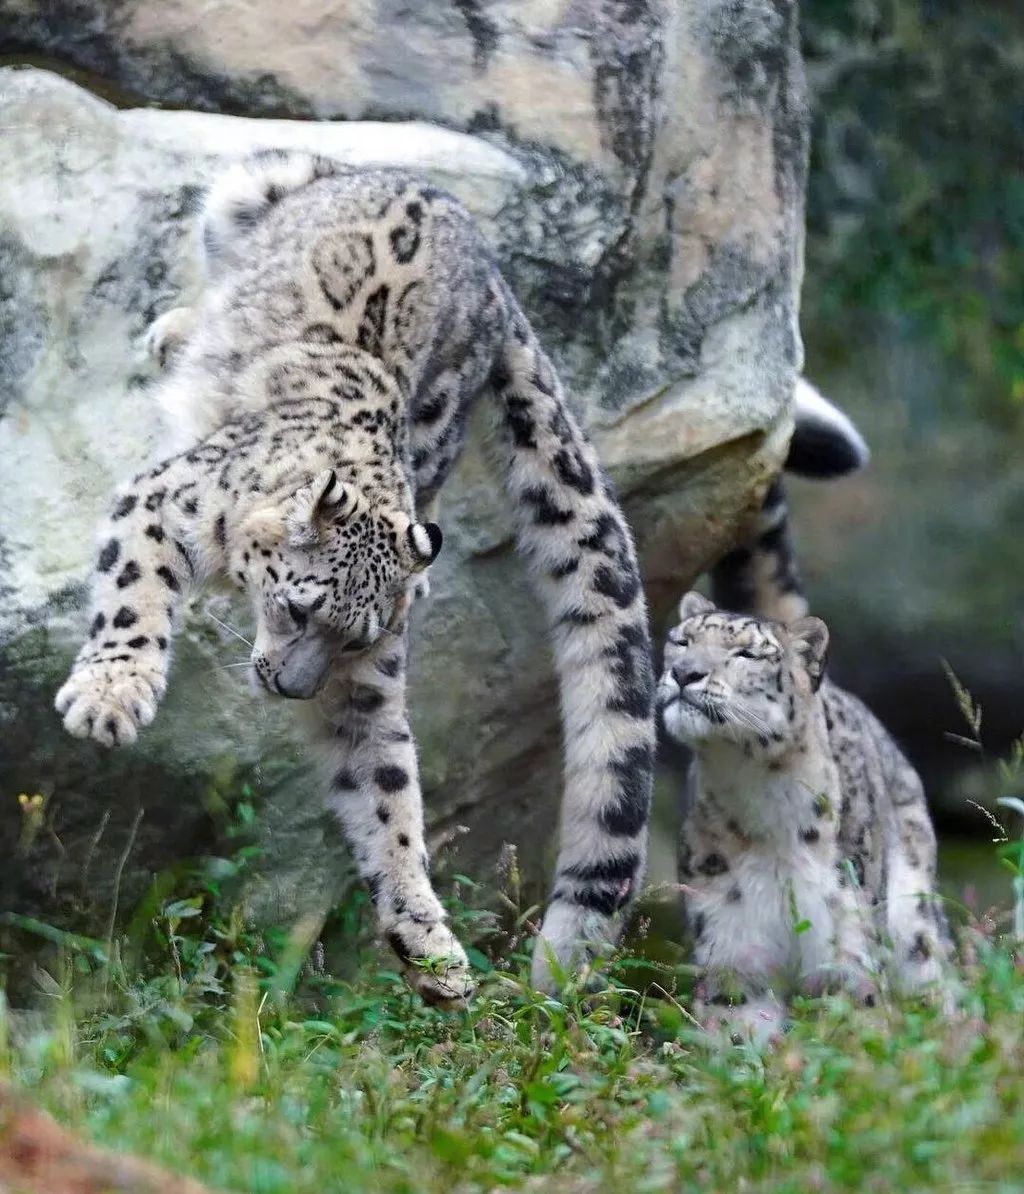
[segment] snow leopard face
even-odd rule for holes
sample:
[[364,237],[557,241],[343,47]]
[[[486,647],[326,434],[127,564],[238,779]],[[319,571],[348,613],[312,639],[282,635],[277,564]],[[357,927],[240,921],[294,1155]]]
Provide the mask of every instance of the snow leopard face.
[[669,633],[658,691],[658,703],[666,730],[680,742],[695,748],[718,739],[741,745],[749,753],[772,756],[782,755],[802,738],[812,701],[822,679],[828,642],[827,627],[817,618],[803,618],[789,626],[721,611],[697,593],[687,593],[679,604],[680,623]]
[[256,632],[252,660],[254,678],[267,692],[303,700],[316,696],[338,656],[367,650],[384,635],[399,633],[416,575],[433,561],[441,547],[441,530],[434,524],[415,523],[404,512],[372,509],[363,492],[341,481],[331,470],[297,493],[284,509],[261,510],[245,525],[245,544],[239,570],[255,602]]

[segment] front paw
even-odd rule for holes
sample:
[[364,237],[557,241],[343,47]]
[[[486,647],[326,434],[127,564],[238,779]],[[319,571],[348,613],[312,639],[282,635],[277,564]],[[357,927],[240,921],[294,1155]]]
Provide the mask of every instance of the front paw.
[[387,935],[389,942],[404,964],[404,974],[411,987],[428,1003],[448,1010],[464,1007],[474,990],[476,983],[463,948],[446,924],[438,922],[425,926],[414,922],[399,922]]
[[149,327],[143,338],[143,346],[148,356],[162,369],[166,369],[176,355],[182,350],[194,327],[195,317],[193,309],[189,307],[174,307],[158,317]]
[[54,706],[63,719],[65,729],[76,738],[92,737],[105,746],[126,745],[135,742],[139,728],[149,724],[154,719],[158,702],[165,690],[165,677],[156,669],[147,668],[139,660],[126,661],[93,661],[77,665],[57,695]]

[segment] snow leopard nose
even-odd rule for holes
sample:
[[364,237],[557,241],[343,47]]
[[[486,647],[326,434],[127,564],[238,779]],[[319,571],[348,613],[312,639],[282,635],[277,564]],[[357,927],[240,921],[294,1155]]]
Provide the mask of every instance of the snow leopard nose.
[[706,678],[709,673],[705,670],[699,670],[683,665],[672,668],[673,677],[681,690],[684,689],[689,685],[697,683]]

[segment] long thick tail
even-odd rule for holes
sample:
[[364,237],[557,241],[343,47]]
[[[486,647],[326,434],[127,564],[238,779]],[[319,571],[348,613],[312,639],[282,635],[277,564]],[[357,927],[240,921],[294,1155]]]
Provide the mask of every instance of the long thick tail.
[[807,379],[799,378],[794,389],[794,405],[795,427],[785,466],[787,471],[810,478],[828,479],[846,475],[864,468],[870,460],[870,450],[857,428],[845,413],[826,399]]
[[[738,612],[746,612],[783,622],[793,621],[808,614],[808,603],[797,564],[792,538],[784,483],[780,477],[771,483],[748,541],[727,554],[712,569],[713,598],[720,607]],[[869,448],[850,419],[802,378],[794,390],[795,426],[785,467],[794,474],[820,479],[840,477],[863,468],[870,459]]]
[[538,986],[550,990],[557,982],[559,969],[569,969],[616,935],[618,915],[637,893],[643,876],[655,746],[654,687],[646,606],[632,538],[614,492],[588,440],[571,413],[555,370],[511,295],[505,294],[512,315],[509,334],[491,379],[497,398],[498,456],[514,514],[518,549],[525,558],[547,615],[559,679],[564,733],[565,765],[558,857],[553,891],[534,955],[533,979]]

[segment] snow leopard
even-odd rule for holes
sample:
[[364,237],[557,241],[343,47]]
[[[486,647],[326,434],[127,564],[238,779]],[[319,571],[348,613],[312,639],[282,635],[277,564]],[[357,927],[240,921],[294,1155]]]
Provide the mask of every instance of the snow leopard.
[[450,194],[400,171],[355,169],[312,154],[265,151],[235,164],[212,184],[198,220],[204,282],[195,304],[165,312],[148,333],[149,348],[164,368],[154,395],[165,413],[168,454],[119,488],[99,534],[88,635],[55,702],[69,732],[108,745],[129,745],[153,719],[165,687],[186,591],[223,577],[252,598],[256,628],[251,660],[254,683],[274,695],[306,702],[310,735],[323,768],[327,805],[339,818],[375,907],[379,925],[417,990],[435,1002],[461,1002],[473,991],[473,976],[430,880],[417,758],[406,706],[407,613],[444,541],[432,510],[466,438],[468,416],[478,397],[516,542],[543,606],[560,682],[565,786],[553,889],[534,952],[533,981],[545,990],[610,942],[642,880],[655,742],[654,681],[647,613],[632,536],[613,487],[568,402],[563,384],[467,211]]
[[[669,632],[656,699],[666,733],[692,751],[687,808],[681,831],[679,871],[697,967],[696,1014],[705,1023],[722,1025],[739,1037],[771,1038],[784,1023],[787,998],[840,988],[870,1005],[884,976],[905,991],[930,990],[942,996],[949,933],[936,892],[936,840],[920,778],[887,731],[860,700],[825,677],[829,633],[823,620],[810,616],[791,548],[784,491],[780,480],[769,489],[751,542],[727,556],[713,572],[714,601],[690,591],[680,601],[677,625]],[[788,467],[821,476],[849,471],[867,461],[867,450],[851,424],[806,393],[798,396],[798,419]]]

